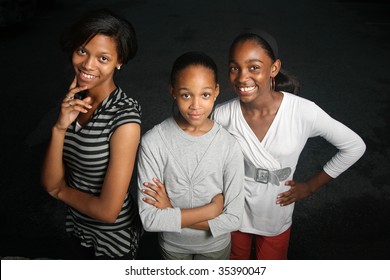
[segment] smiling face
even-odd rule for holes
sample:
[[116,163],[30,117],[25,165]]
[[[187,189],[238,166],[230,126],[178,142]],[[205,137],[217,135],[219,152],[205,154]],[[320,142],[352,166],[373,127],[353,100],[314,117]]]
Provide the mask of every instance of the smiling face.
[[259,44],[252,40],[245,40],[247,41],[238,42],[233,49],[230,55],[229,62],[229,79],[242,102],[250,102],[260,97],[271,93],[271,78],[276,76],[280,68],[280,61],[276,60],[274,64],[266,52]]
[[190,65],[177,73],[175,84],[171,86],[171,93],[175,100],[181,115],[180,126],[186,130],[209,130],[211,121],[208,118],[213,108],[215,100],[219,93],[219,86],[215,81],[215,76],[213,71],[205,66],[197,65]]
[[115,85],[113,79],[115,68],[121,65],[118,58],[115,40],[105,35],[97,34],[89,42],[75,50],[72,56],[72,63],[77,77],[78,85],[83,86],[85,84],[90,92],[95,91],[100,91],[105,93],[110,92],[115,89]]

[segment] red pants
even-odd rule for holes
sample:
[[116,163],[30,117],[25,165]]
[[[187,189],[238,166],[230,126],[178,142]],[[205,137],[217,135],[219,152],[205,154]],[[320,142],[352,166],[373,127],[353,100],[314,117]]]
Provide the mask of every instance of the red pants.
[[230,259],[235,260],[251,260],[252,245],[254,240],[254,244],[256,259],[269,260],[287,260],[287,255],[289,243],[290,235],[290,229],[289,229],[279,235],[275,236],[261,236],[253,234],[240,232],[241,231],[232,232],[231,237],[232,235],[231,248]]

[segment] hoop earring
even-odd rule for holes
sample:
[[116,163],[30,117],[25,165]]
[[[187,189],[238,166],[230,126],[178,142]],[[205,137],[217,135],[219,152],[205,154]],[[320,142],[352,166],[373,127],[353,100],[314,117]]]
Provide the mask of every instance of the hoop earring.
[[273,77],[271,77],[270,88],[273,92],[274,90],[275,92],[276,86],[275,78]]

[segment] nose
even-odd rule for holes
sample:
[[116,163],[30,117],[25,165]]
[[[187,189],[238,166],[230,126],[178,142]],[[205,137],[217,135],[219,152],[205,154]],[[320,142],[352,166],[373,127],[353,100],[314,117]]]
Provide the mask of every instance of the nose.
[[247,72],[244,68],[243,70],[240,70],[237,75],[237,80],[240,82],[245,82],[248,78],[248,70]]
[[92,57],[90,56],[86,56],[82,64],[83,67],[87,70],[95,69],[94,68],[94,61]]
[[200,107],[200,99],[199,97],[195,97],[193,98],[192,99],[192,100],[190,108],[193,109],[199,109]]

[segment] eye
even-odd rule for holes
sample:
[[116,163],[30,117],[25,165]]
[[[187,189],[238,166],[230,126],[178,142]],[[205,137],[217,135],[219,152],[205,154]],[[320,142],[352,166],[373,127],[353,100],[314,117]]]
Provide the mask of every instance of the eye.
[[180,95],[181,97],[185,99],[189,99],[190,98],[190,94],[186,93],[184,93]]
[[103,56],[103,57],[100,58],[100,61],[103,62],[107,62],[110,60],[108,58]]
[[212,94],[206,92],[202,94],[203,98],[208,99],[211,95]]
[[85,55],[86,54],[86,50],[85,52],[84,48],[80,47],[77,51],[77,53],[81,55]]
[[238,67],[236,66],[233,66],[229,67],[229,71],[231,72],[234,72],[238,71]]
[[250,66],[250,70],[253,71],[259,70],[261,68],[257,65],[252,65],[254,66]]

